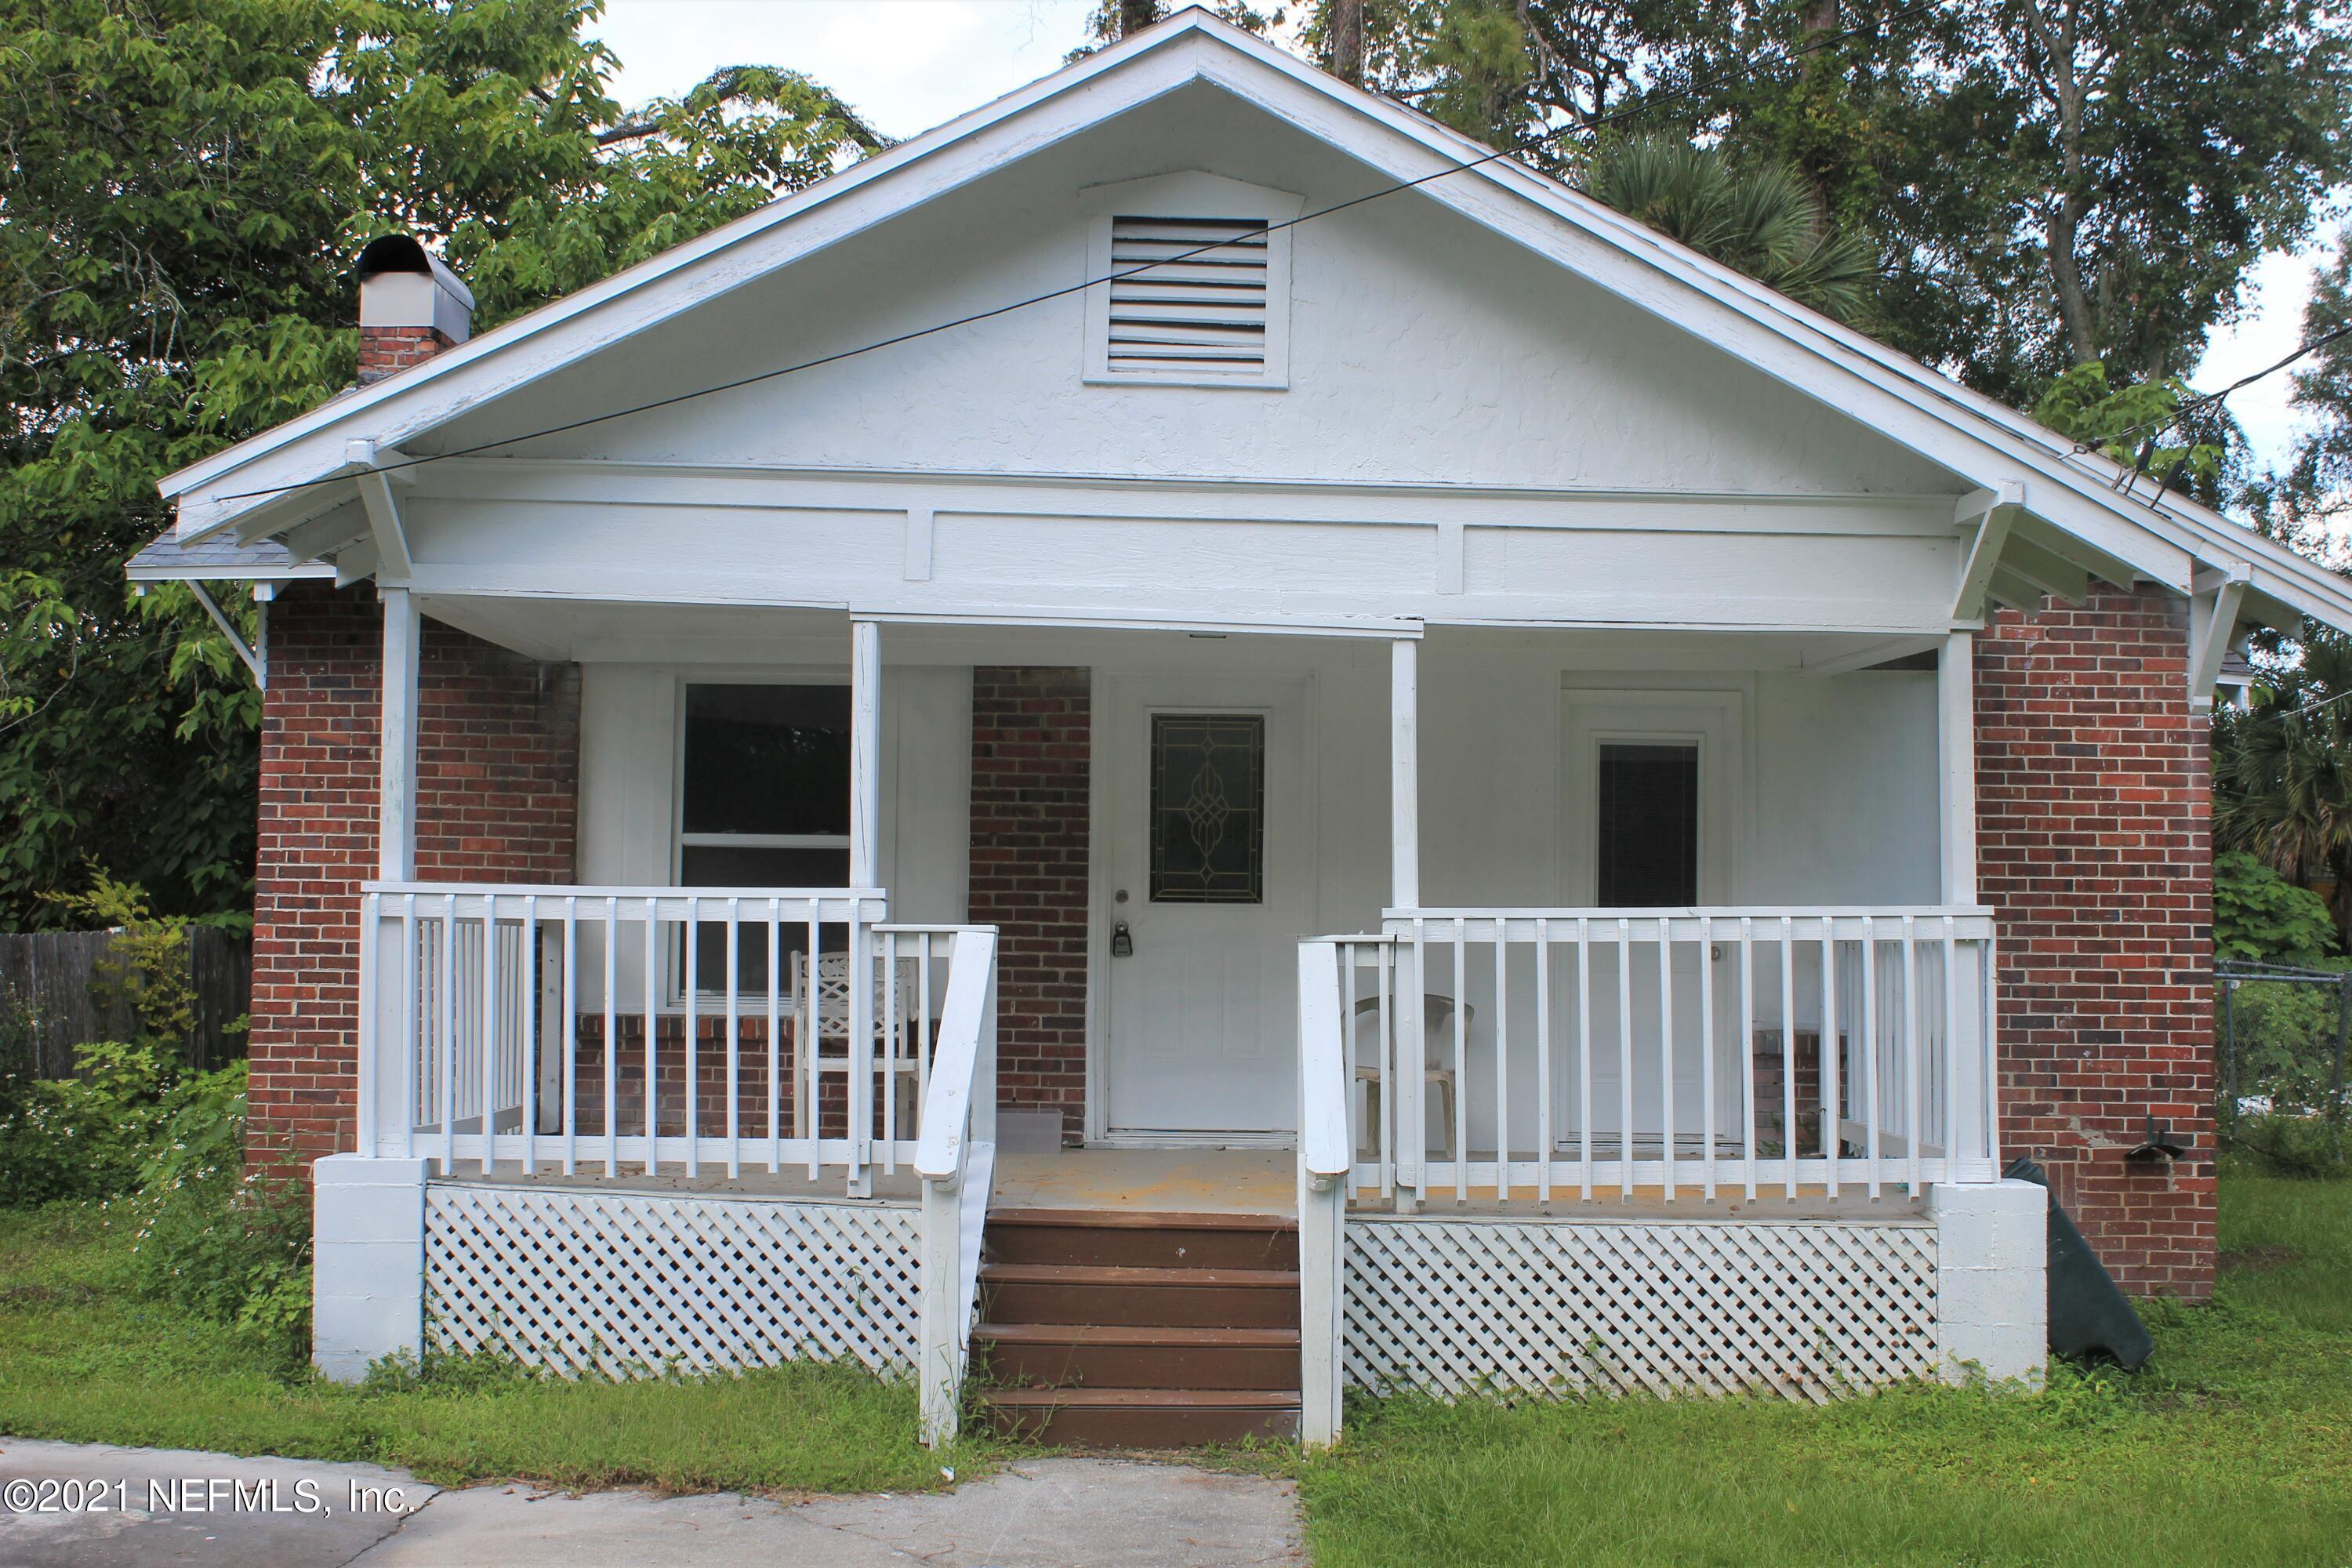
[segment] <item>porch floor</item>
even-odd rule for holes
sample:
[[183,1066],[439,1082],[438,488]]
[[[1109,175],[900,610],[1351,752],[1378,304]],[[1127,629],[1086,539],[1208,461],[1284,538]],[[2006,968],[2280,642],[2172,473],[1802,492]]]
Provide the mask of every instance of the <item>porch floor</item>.
[[[1160,1213],[1296,1215],[1297,1156],[1288,1149],[1084,1149],[997,1154],[992,1208],[1122,1209]],[[1876,1201],[1851,1194],[1833,1200],[1817,1187],[1789,1196],[1762,1188],[1752,1202],[1738,1188],[1722,1187],[1713,1204],[1687,1185],[1669,1203],[1660,1186],[1639,1187],[1624,1197],[1612,1186],[1596,1186],[1590,1204],[1580,1199],[1572,1164],[1562,1166],[1549,1205],[1538,1205],[1532,1186],[1515,1186],[1507,1203],[1490,1187],[1473,1187],[1467,1203],[1455,1202],[1443,1161],[1431,1172],[1436,1183],[1422,1212],[1425,1217],[1531,1216],[1588,1222],[1845,1221],[1875,1224],[1926,1224],[1920,1200],[1891,1185]],[[626,1166],[613,1177],[586,1163],[570,1177],[550,1166],[530,1174],[503,1163],[488,1175],[463,1160],[453,1173],[434,1180],[572,1190],[761,1200],[848,1202],[840,1172],[826,1171],[812,1183],[805,1166],[774,1173],[749,1166],[731,1178],[721,1165],[706,1165],[693,1177],[672,1166],[652,1175]],[[874,1172],[873,1201],[912,1205],[919,1199],[919,1184],[909,1166]],[[1350,1209],[1368,1215],[1388,1212],[1391,1205],[1374,1188],[1351,1194]]]

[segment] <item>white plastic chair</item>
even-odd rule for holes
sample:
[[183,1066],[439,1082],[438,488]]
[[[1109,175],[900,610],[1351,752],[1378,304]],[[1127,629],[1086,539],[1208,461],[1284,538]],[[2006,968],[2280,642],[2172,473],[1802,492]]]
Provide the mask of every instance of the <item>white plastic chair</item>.
[[[888,1076],[898,1104],[895,1127],[898,1138],[913,1138],[918,1125],[924,1021],[918,1013],[916,961],[901,958],[897,966],[895,1026],[888,989],[877,963],[870,1019],[874,1041],[873,1069],[877,1079]],[[816,1080],[827,1073],[849,1073],[849,955],[835,952],[820,955],[814,987],[810,986],[807,952],[793,953],[791,998],[797,1049],[805,1041]]]
[[[1454,1153],[1456,1079],[1449,1063],[1454,1057],[1456,1006],[1452,997],[1431,993],[1423,994],[1423,1082],[1436,1087],[1441,1113],[1441,1147],[1431,1152],[1450,1158]],[[1379,996],[1359,998],[1354,1008],[1354,1081],[1364,1086],[1366,1097],[1365,1135],[1370,1142],[1368,1152],[1377,1152],[1381,1123],[1381,1066],[1388,1055],[1380,1037]],[[1460,1010],[1465,1028],[1475,1022],[1475,1005],[1465,1004]]]

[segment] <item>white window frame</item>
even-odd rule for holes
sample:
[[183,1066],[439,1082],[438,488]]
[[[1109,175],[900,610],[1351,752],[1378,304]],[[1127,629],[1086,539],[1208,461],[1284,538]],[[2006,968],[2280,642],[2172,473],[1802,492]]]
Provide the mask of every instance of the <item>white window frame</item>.
[[1564,903],[1571,907],[1596,908],[1600,824],[1598,771],[1601,748],[1606,744],[1689,745],[1699,752],[1697,907],[1720,907],[1738,901],[1741,832],[1746,810],[1745,700],[1741,692],[1727,690],[1593,689],[1569,687],[1561,695],[1561,881]]
[[[1265,362],[1262,365],[1223,370],[1201,366],[1160,368],[1111,367],[1108,354],[1110,285],[1101,281],[1085,289],[1084,381],[1090,384],[1190,386],[1267,391],[1285,391],[1289,384],[1293,228],[1281,226],[1267,232]],[[1297,218],[1305,205],[1301,196],[1195,170],[1087,187],[1078,196],[1088,227],[1087,279],[1105,279],[1112,271],[1112,226],[1117,216],[1211,218],[1261,217],[1273,224]]]
[[[763,671],[756,675],[722,673],[680,675],[676,681],[669,858],[671,886],[684,887],[683,855],[688,847],[803,848],[838,848],[846,856],[850,844],[849,835],[793,834],[688,833],[683,828],[688,691],[692,686],[850,687],[848,671],[814,670],[784,672]],[[687,983],[681,950],[663,953],[662,963],[672,971],[666,990],[672,1005],[683,1003]],[[698,989],[697,997],[719,997],[720,993]]]

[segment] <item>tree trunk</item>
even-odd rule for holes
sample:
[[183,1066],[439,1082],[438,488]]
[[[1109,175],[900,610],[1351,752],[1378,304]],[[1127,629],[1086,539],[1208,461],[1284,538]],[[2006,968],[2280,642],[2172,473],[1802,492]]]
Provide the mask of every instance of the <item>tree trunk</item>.
[[1161,19],[1161,9],[1159,0],[1118,0],[1118,37],[1124,38],[1153,25]]
[[2060,195],[2045,224],[2045,238],[2055,300],[2074,363],[2087,363],[2099,359],[2096,322],[2074,252],[2083,205],[2070,194]]
[[1332,0],[1328,16],[1328,43],[1332,73],[1350,85],[1361,88],[1364,66],[1363,0]]

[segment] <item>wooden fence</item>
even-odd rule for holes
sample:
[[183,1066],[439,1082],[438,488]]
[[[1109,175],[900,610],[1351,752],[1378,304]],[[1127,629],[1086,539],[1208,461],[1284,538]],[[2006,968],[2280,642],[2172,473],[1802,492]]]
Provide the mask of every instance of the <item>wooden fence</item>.
[[[100,931],[0,935],[0,1006],[28,1005],[32,1020],[34,1073],[44,1078],[71,1077],[76,1047],[86,1043],[130,1037],[136,1026],[131,1010],[120,987],[102,984],[99,966],[118,940],[116,931]],[[201,1070],[217,1068],[246,1054],[245,1034],[230,1027],[246,1015],[249,1006],[251,959],[247,940],[209,927],[191,931],[189,955],[195,994],[196,1021],[189,1044],[189,1062]]]

